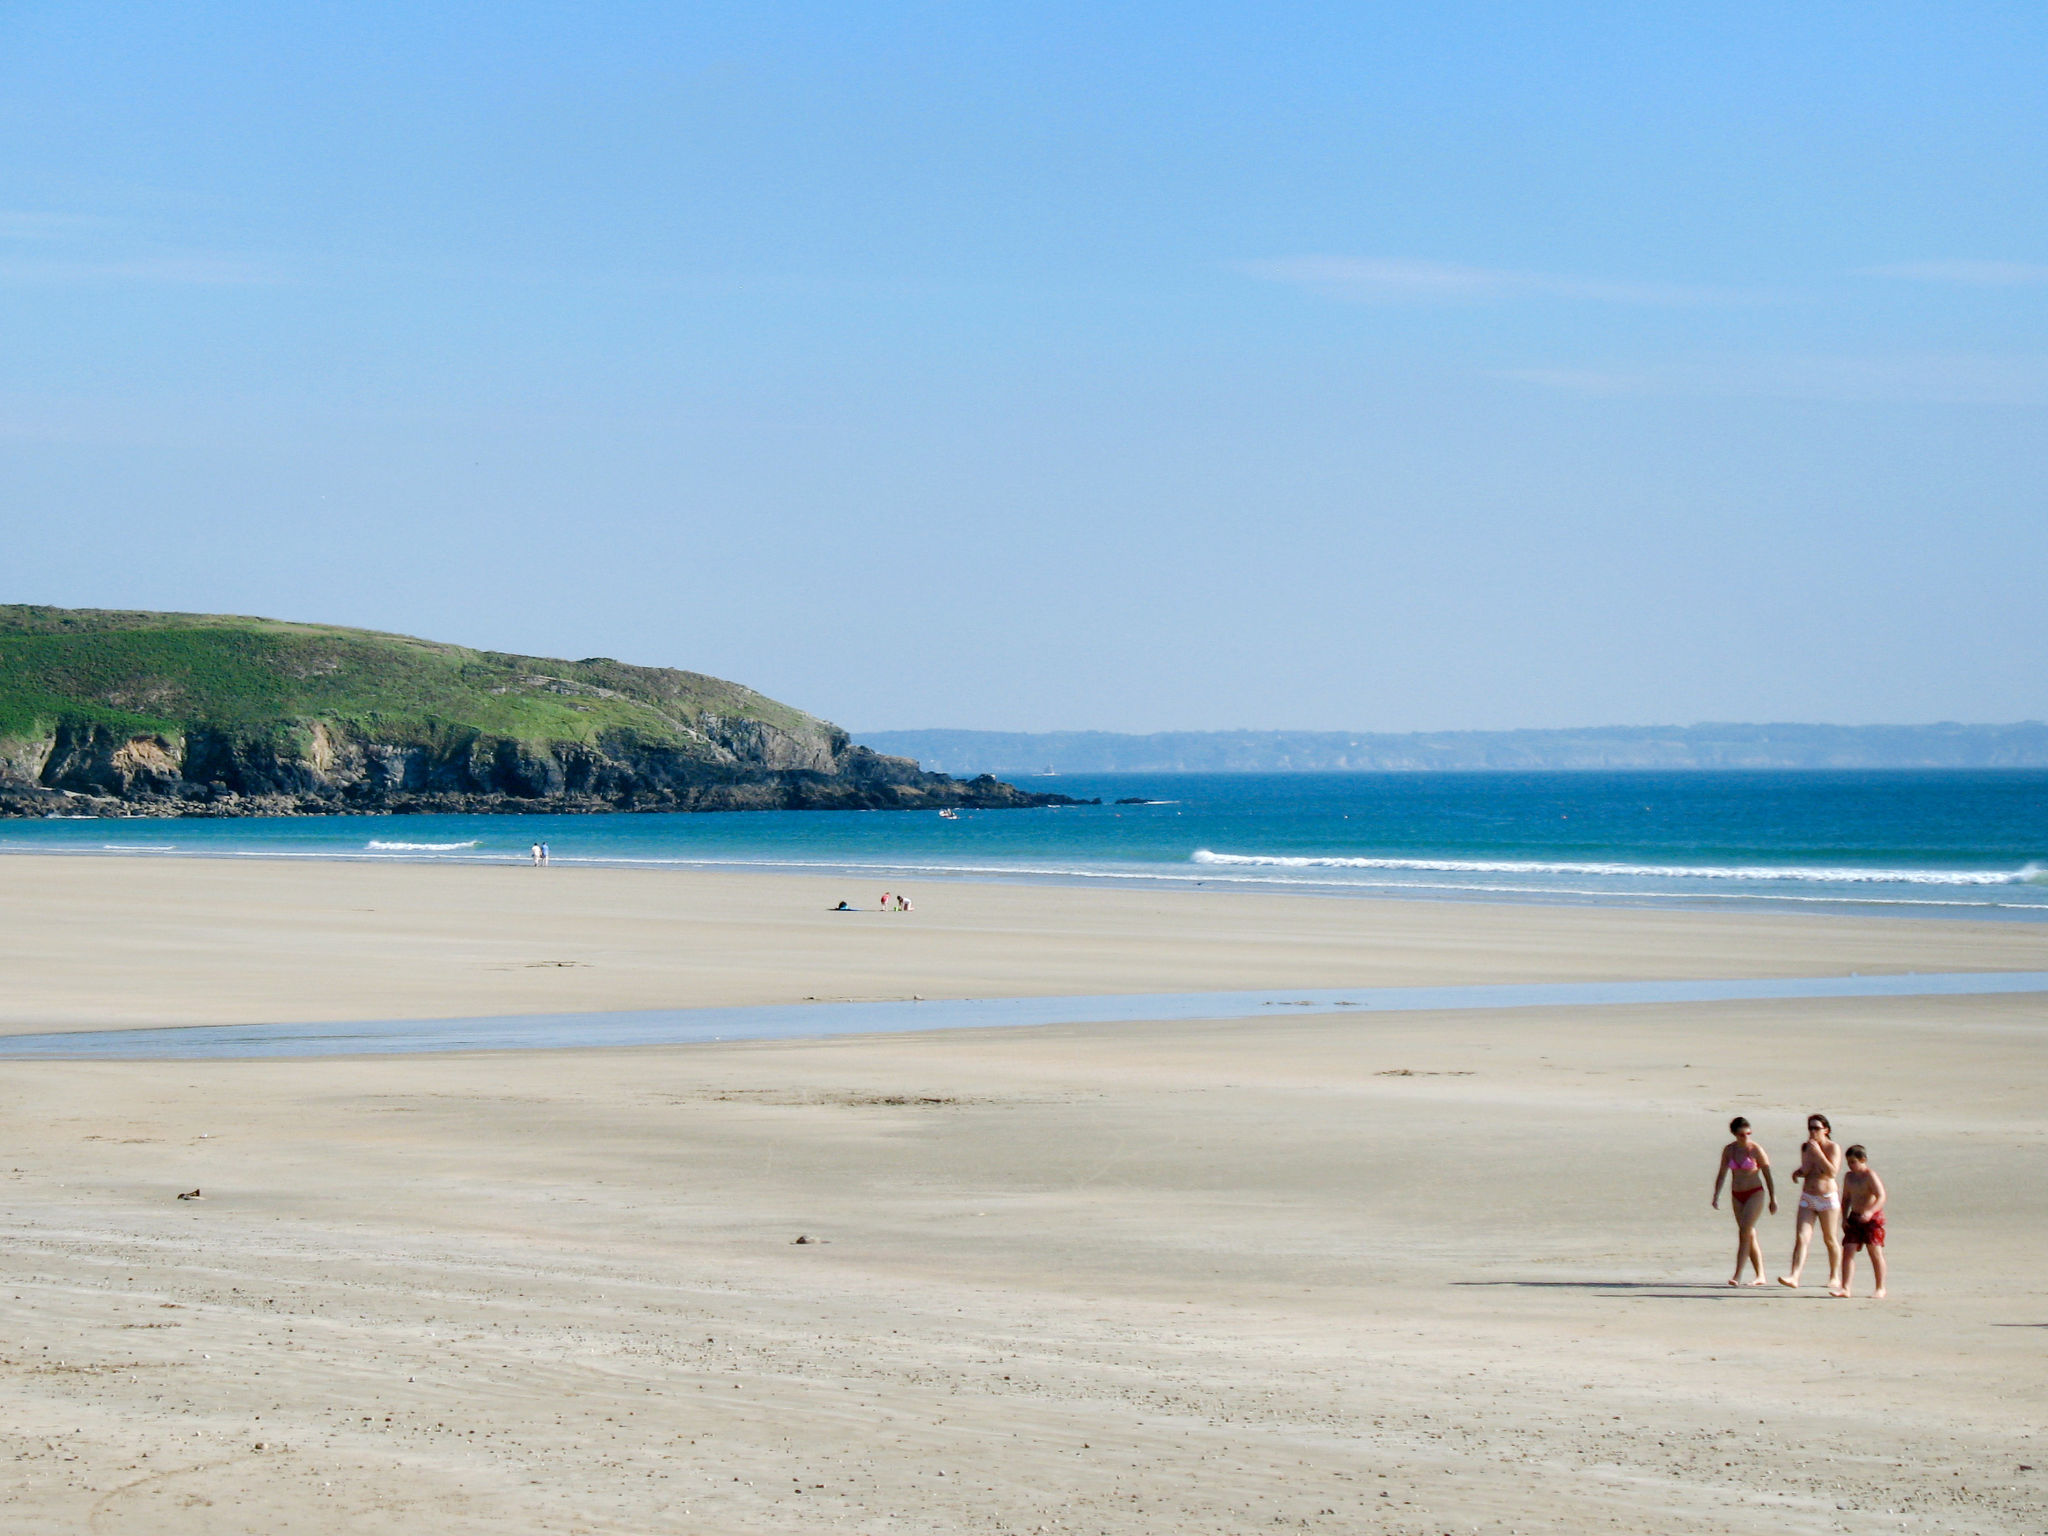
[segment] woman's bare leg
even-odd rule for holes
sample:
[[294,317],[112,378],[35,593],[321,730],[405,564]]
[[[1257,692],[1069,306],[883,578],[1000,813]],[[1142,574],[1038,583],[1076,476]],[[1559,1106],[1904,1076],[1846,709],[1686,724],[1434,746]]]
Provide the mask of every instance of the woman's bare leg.
[[1828,1252],[1830,1269],[1829,1290],[1838,1294],[1842,1284],[1843,1252],[1841,1238],[1841,1217],[1839,1209],[1822,1213],[1820,1223],[1823,1239]]
[[1746,1241],[1748,1254],[1754,1277],[1748,1283],[1753,1286],[1763,1286],[1766,1282],[1762,1248],[1756,1222],[1752,1222],[1746,1233]]
[[1736,1210],[1738,1225],[1738,1244],[1733,1276],[1729,1282],[1730,1286],[1741,1286],[1745,1261],[1753,1270],[1755,1278],[1749,1284],[1759,1285],[1765,1283],[1761,1246],[1756,1233],[1764,1202],[1760,1195],[1738,1203]]
[[1800,1279],[1811,1244],[1815,1213],[1802,1206],[1797,1212],[1794,1250],[1788,1272],[1779,1278],[1779,1284],[1795,1288],[1800,1284]]

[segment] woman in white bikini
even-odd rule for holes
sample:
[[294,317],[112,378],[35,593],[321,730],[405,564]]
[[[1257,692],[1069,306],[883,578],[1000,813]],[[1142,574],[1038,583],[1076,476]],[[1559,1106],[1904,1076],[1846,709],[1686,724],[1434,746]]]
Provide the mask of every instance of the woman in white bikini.
[[1831,1140],[1831,1125],[1825,1114],[1815,1113],[1807,1120],[1808,1138],[1802,1147],[1798,1177],[1803,1189],[1798,1202],[1795,1246],[1788,1274],[1778,1278],[1781,1285],[1796,1288],[1809,1252],[1814,1226],[1819,1225],[1829,1257],[1829,1294],[1839,1294],[1841,1282],[1840,1198],[1838,1184],[1842,1166],[1842,1150]]
[[1778,1209],[1768,1156],[1752,1138],[1750,1122],[1738,1116],[1728,1126],[1733,1139],[1721,1152],[1711,1204],[1717,1209],[1724,1182],[1729,1183],[1731,1207],[1739,1228],[1734,1272],[1727,1285],[1740,1287],[1746,1262],[1755,1276],[1747,1283],[1753,1287],[1765,1284],[1757,1225],[1766,1209],[1773,1215]]

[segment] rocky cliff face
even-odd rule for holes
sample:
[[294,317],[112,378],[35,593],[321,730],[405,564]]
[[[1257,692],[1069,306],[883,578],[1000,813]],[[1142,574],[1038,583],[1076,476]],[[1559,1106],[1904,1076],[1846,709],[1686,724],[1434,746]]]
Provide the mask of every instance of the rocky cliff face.
[[196,728],[181,734],[134,735],[102,725],[61,723],[41,739],[11,741],[0,759],[0,815],[101,814],[156,816],[225,816],[446,811],[528,813],[1038,806],[1066,802],[1066,797],[1029,794],[987,776],[962,782],[852,744],[842,731],[790,732],[758,720],[700,720],[704,740],[695,752],[633,740],[627,733],[597,741],[536,743],[480,736],[444,745],[387,743],[328,722],[309,721],[283,739]]
[[630,732],[590,741],[528,741],[480,735],[446,743],[392,743],[322,720],[271,736],[206,729],[139,735],[90,723],[61,723],[40,739],[14,739],[0,760],[0,815],[325,815],[395,811],[765,811],[769,809],[925,809],[929,807],[1020,807],[1066,803],[1060,795],[1031,795],[987,776],[964,782],[852,745],[842,730],[788,731],[762,721],[702,719],[696,751],[633,739]]

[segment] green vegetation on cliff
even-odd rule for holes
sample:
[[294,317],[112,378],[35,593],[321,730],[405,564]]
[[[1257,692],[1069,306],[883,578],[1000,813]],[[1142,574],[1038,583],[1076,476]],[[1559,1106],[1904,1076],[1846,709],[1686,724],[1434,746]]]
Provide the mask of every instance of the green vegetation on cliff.
[[39,736],[67,720],[136,733],[181,734],[197,726],[254,735],[285,731],[311,719],[359,728],[381,741],[441,744],[466,735],[527,742],[594,741],[613,731],[687,750],[701,739],[689,728],[699,716],[755,721],[798,735],[830,727],[739,685],[694,673],[630,666],[603,658],[571,661],[501,654],[364,630],[231,616],[84,610],[0,604],[0,739]]

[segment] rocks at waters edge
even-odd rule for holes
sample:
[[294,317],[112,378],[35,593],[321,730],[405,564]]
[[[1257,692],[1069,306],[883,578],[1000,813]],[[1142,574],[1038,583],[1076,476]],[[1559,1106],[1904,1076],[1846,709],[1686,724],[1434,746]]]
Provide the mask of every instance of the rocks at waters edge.
[[392,789],[358,783],[335,788],[245,792],[224,781],[161,780],[147,788],[74,790],[34,784],[0,783],[0,818],[95,817],[245,817],[353,814],[586,814],[620,812],[703,812],[776,809],[823,810],[970,808],[1003,809],[1096,804],[1100,801],[1025,792],[987,775],[966,782],[921,772],[905,760],[870,754],[876,764],[856,762],[854,775],[789,771],[722,782],[630,783],[608,790],[572,789],[533,793],[524,789]]
[[136,736],[102,726],[58,726],[42,754],[16,752],[0,765],[0,816],[232,817],[321,814],[465,813],[546,814],[807,809],[1023,808],[1080,803],[1062,795],[1032,794],[985,775],[963,782],[853,744],[831,727],[823,741],[784,740],[776,727],[755,726],[710,761],[657,744],[479,741],[458,752],[356,739],[335,729],[316,729],[314,751],[295,752],[207,731]]

